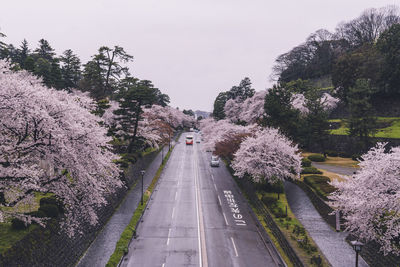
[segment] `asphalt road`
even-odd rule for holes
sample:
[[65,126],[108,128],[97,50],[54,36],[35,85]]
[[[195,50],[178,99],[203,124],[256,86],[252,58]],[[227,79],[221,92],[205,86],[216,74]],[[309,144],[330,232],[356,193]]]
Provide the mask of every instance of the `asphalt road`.
[[186,134],[183,134],[176,146],[161,177],[140,225],[137,230],[138,237],[131,242],[128,254],[123,261],[122,266],[156,266],[160,267],[185,266],[230,266],[278,266],[280,259],[271,244],[262,240],[244,197],[239,192],[223,162],[219,168],[211,168],[209,164],[210,154],[202,151],[201,144],[185,145],[184,139]]

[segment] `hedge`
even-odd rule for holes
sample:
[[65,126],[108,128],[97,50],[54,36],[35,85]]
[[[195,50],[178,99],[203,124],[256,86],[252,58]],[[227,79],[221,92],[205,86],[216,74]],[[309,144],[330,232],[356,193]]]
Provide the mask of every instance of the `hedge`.
[[314,167],[304,167],[302,170],[301,174],[322,174],[322,171],[321,171]]
[[311,165],[312,161],[307,158],[302,158],[301,162],[301,166],[304,167],[311,167]]
[[324,162],[326,160],[324,156],[321,154],[311,154],[313,155],[309,155],[308,158],[310,160],[314,162]]

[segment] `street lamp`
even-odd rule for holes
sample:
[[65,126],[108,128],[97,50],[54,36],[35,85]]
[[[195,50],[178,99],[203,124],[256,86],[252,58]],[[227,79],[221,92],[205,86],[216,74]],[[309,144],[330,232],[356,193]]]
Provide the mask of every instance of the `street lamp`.
[[363,243],[357,240],[353,241],[351,241],[352,246],[356,253],[356,265],[354,266],[358,267],[358,254],[361,252],[362,248],[364,245]]
[[143,205],[143,189],[144,191],[143,182],[143,177],[145,173],[145,170],[142,170],[140,171],[142,180],[141,181],[142,188],[141,201],[141,205]]
[[163,164],[164,160],[163,152],[164,148],[164,145],[162,145],[161,150],[162,155],[161,160],[161,166]]

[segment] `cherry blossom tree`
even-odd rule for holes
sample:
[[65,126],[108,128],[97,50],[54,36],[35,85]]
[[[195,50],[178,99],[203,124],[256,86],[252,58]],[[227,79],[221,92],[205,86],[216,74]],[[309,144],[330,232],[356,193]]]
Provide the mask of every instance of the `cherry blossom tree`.
[[333,110],[337,105],[340,100],[339,99],[334,97],[327,93],[324,93],[321,98],[321,102],[322,102],[325,109],[326,110]]
[[153,141],[162,144],[169,143],[172,136],[173,132],[180,128],[189,127],[195,122],[194,117],[185,114],[177,109],[167,106],[163,107],[159,105],[153,105],[149,108],[145,108],[143,116],[144,118],[143,123],[141,128],[140,126],[140,134],[148,140],[151,140],[150,135],[157,136],[157,138],[153,138]]
[[17,72],[10,71],[8,63],[0,60],[0,192],[7,193],[13,192],[12,197],[7,197],[0,205],[0,217],[6,220],[12,217],[18,217],[28,222],[41,219],[19,213],[17,209],[3,209],[4,206],[12,207],[23,201],[32,200],[34,192],[52,193],[64,203],[65,216],[61,223],[63,229],[71,236],[81,231],[82,223],[96,224],[98,220],[96,213],[96,208],[106,203],[106,196],[122,186],[119,176],[119,169],[112,161],[118,159],[110,150],[109,139],[106,135],[106,129],[100,126],[98,117],[90,113],[87,107],[91,106],[91,100],[84,95],[75,96],[63,91],[57,91],[43,86],[41,81],[25,71]]
[[[306,103],[307,101],[306,97],[302,94],[293,94],[291,103],[294,108],[299,110],[303,115],[308,114],[309,110]],[[324,109],[324,110],[329,111],[334,109],[337,105],[339,101],[339,99],[331,96],[330,94],[326,93],[324,93],[320,98],[320,102],[321,102]]]
[[242,112],[239,118],[243,121],[244,121],[248,124],[256,123],[259,119],[265,116],[265,112],[264,107],[265,97],[267,93],[267,90],[263,90],[255,93],[251,98],[247,98],[243,103]]
[[216,121],[210,118],[200,121],[200,125],[204,139],[203,146],[206,150],[214,151],[216,144],[225,140],[237,134],[250,134],[256,131],[257,126],[253,124],[253,125],[246,126],[236,125],[228,121],[230,120],[222,120]]
[[[191,127],[195,122],[194,117],[187,115],[180,111],[169,106],[152,105],[151,107],[142,106],[143,112],[138,123],[137,136],[142,139],[144,143],[152,147],[157,147],[162,144],[168,144],[174,132],[180,128]],[[109,102],[110,107],[105,111],[102,117],[106,126],[119,136],[123,135],[122,127],[118,119],[119,115],[114,112],[120,108],[118,102],[111,100]]]
[[264,116],[265,112],[264,111],[264,102],[267,91],[263,89],[263,91],[256,92],[253,96],[248,98],[243,101],[239,98],[233,99],[229,99],[225,104],[224,111],[226,118],[235,123],[238,122],[244,122],[250,124],[257,122],[258,119]]
[[299,153],[297,145],[293,145],[291,141],[276,129],[272,128],[266,128],[264,129],[260,129],[252,136],[247,137],[241,144],[239,149],[234,155],[234,159],[232,163],[232,167],[235,171],[235,175],[242,177],[248,175],[256,182],[263,182],[265,181],[271,183],[288,178],[298,179],[300,177],[301,165],[301,157]]
[[360,169],[352,177],[348,177],[346,181],[342,182],[335,181],[331,183],[339,189],[330,196],[335,206],[342,211],[346,220],[347,230],[362,239],[368,241],[373,240],[377,242],[381,245],[381,250],[386,254],[391,252],[400,256],[400,147],[395,147],[385,154],[385,143],[378,143],[377,146],[371,149],[361,157],[362,161],[359,163]]
[[224,111],[226,118],[227,119],[235,123],[239,121],[240,119],[240,115],[242,111],[242,103],[239,97],[235,99],[231,99],[227,100],[224,107]]
[[304,95],[302,94],[293,94],[292,97],[291,103],[293,107],[294,108],[299,110],[302,115],[307,114],[309,111],[307,107],[306,106],[306,99]]

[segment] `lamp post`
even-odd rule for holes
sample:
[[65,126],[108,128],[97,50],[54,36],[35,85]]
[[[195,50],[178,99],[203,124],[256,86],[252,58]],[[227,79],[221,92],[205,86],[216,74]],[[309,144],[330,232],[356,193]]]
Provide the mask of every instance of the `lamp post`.
[[351,241],[352,246],[356,253],[356,262],[355,266],[358,267],[358,255],[361,251],[364,244],[361,242],[357,240],[353,241]]
[[164,145],[162,145],[161,152],[162,153],[161,164],[162,166],[164,159],[163,153],[164,147]]
[[141,205],[143,205],[143,192],[144,188],[143,183],[143,177],[145,173],[145,170],[142,170],[140,171],[141,175],[141,179],[142,177],[141,182],[142,188],[141,201]]

